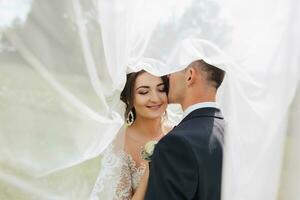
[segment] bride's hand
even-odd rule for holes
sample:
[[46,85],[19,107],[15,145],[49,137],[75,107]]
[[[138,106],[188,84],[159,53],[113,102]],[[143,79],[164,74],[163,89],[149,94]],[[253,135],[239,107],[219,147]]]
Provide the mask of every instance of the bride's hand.
[[146,191],[148,183],[149,173],[149,164],[147,161],[145,164],[145,168],[144,173],[142,177],[139,185],[131,200],[144,200],[144,198]]

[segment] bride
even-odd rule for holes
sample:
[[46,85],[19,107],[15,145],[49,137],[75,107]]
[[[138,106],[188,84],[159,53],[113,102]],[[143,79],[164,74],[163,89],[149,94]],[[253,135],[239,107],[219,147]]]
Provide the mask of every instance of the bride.
[[168,84],[168,80],[166,76],[158,77],[153,75],[143,70],[142,71],[131,73],[127,75],[127,81],[120,98],[126,105],[125,115],[126,125],[122,128],[114,142],[109,146],[102,157],[100,173],[98,177],[90,198],[92,200],[104,199],[107,200],[143,200],[147,186],[149,170],[147,161],[143,160],[140,155],[143,147],[148,142],[154,140],[159,141],[171,128],[167,126],[164,122],[168,100],[167,101]]

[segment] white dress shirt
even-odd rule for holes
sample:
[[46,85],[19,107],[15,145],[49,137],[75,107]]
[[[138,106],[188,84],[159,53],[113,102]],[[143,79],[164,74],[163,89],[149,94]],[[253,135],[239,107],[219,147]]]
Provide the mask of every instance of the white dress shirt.
[[215,102],[202,102],[200,103],[194,104],[190,106],[186,109],[184,111],[183,115],[183,119],[189,114],[195,110],[200,108],[204,108],[208,107],[213,108],[218,108],[219,110],[219,107],[217,103]]

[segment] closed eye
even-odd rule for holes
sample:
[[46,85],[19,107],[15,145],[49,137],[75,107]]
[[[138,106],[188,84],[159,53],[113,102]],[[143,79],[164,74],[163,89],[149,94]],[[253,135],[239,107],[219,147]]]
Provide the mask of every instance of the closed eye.
[[158,86],[158,91],[161,92],[166,92],[166,87],[163,83],[159,85]]
[[148,93],[148,91],[139,91],[138,94],[144,95]]
[[160,92],[166,92],[166,89],[164,88],[157,90]]

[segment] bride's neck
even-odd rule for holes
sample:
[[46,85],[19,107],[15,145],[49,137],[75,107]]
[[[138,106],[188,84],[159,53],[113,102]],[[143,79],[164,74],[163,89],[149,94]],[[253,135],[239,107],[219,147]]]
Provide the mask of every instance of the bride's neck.
[[162,129],[161,118],[154,119],[150,119],[139,117],[138,117],[133,124],[132,127],[133,128],[138,131],[141,132],[149,137],[154,137],[158,136],[162,134]]

